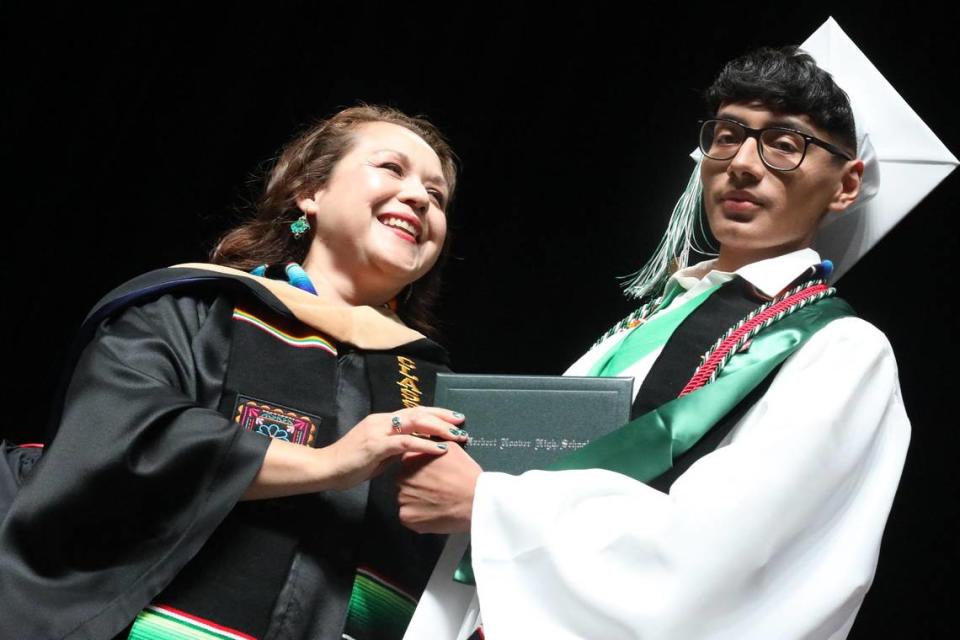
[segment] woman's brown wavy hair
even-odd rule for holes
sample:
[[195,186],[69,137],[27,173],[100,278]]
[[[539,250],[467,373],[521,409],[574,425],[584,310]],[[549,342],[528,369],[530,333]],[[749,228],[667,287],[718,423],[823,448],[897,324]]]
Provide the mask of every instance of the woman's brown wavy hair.
[[[299,239],[293,238],[289,225],[302,214],[296,203],[300,197],[311,196],[327,182],[339,160],[350,151],[354,141],[354,130],[364,123],[385,122],[405,127],[420,136],[438,155],[449,191],[446,207],[448,216],[456,185],[457,157],[439,130],[431,123],[420,117],[411,117],[393,108],[373,105],[363,105],[345,109],[311,126],[285,146],[266,177],[264,191],[256,202],[254,217],[224,234],[212,251],[210,259],[214,263],[247,271],[259,265],[290,262],[303,263],[313,237],[312,231]],[[449,230],[440,257],[434,267],[419,280],[402,291],[398,297],[398,314],[406,324],[428,335],[436,335],[435,320],[432,312],[439,294],[442,267],[447,258],[450,238]]]

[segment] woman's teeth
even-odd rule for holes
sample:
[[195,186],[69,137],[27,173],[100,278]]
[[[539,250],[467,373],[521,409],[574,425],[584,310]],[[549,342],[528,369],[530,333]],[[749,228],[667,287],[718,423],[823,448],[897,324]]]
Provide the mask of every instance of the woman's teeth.
[[417,228],[410,222],[401,218],[389,216],[385,216],[379,219],[381,223],[385,225],[385,226],[397,228],[405,231],[415,238],[419,236]]

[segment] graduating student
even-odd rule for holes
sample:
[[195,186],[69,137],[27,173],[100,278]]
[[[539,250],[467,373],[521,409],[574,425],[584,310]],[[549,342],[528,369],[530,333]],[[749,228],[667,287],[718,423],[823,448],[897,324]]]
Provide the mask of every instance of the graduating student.
[[[477,598],[450,580],[462,546],[451,545],[435,573],[406,638],[643,638],[842,638],[847,635],[874,574],[881,537],[901,473],[911,428],[900,394],[896,362],[887,338],[840,300],[826,281],[848,266],[893,223],[888,219],[829,224],[835,216],[889,214],[886,203],[864,206],[883,179],[904,192],[896,206],[900,216],[920,198],[891,171],[877,167],[884,154],[857,127],[847,94],[809,54],[790,48],[757,50],[727,64],[706,94],[710,117],[699,125],[701,160],[656,257],[638,274],[629,291],[649,301],[602,337],[567,374],[635,376],[634,421],[560,461],[561,471],[532,471],[519,476],[483,472],[459,446],[439,460],[410,456],[400,493],[401,519],[417,531],[470,532]],[[719,249],[717,258],[669,273],[670,260],[685,262],[701,206]],[[837,78],[889,111],[884,92],[860,90],[876,70],[834,63]],[[831,19],[809,44],[812,51],[827,37],[841,50],[859,53]],[[822,227],[834,250],[823,256],[812,248]],[[922,188],[932,188],[957,162],[940,146],[948,166]]]

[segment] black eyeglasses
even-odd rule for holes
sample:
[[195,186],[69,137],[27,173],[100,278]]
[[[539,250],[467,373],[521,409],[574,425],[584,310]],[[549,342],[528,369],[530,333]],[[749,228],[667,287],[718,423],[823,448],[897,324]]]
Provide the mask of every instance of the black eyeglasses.
[[805,157],[808,145],[812,143],[848,160],[854,160],[851,156],[837,146],[800,131],[781,127],[772,127],[757,129],[747,127],[735,121],[726,119],[713,119],[700,122],[700,149],[706,157],[716,160],[728,160],[734,157],[748,136],[756,139],[760,158],[767,167],[779,171],[792,171],[799,167]]

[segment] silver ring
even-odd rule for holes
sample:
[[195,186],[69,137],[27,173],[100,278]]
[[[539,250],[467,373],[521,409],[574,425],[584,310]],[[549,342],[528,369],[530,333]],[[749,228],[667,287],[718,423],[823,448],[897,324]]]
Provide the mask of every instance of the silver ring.
[[399,417],[393,416],[391,419],[391,424],[395,432],[399,434],[402,433],[401,426],[401,421]]

